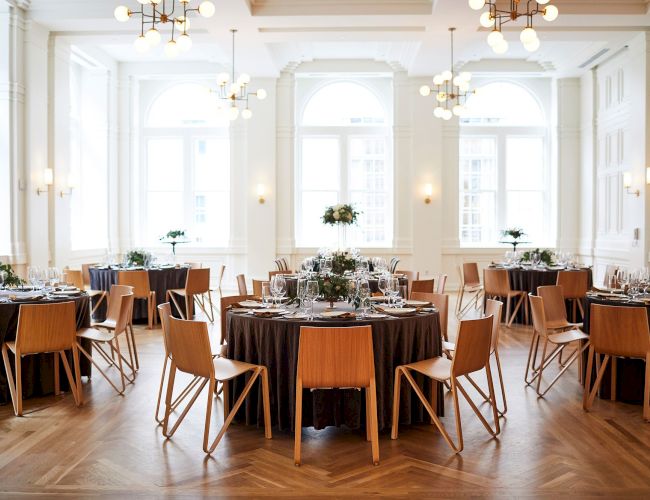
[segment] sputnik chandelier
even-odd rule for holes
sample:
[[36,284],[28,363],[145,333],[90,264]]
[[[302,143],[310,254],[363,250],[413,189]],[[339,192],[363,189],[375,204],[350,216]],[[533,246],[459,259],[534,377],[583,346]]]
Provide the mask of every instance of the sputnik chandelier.
[[[161,33],[157,27],[171,23],[171,39],[165,44],[164,52],[169,57],[176,57],[180,51],[188,51],[193,44],[188,32],[190,25],[188,14],[192,12],[197,12],[202,16],[208,18],[213,16],[215,12],[215,6],[210,0],[203,0],[196,8],[189,8],[190,0],[177,0],[182,6],[182,10],[175,18],[176,0],[137,0],[141,6],[141,11],[131,11],[127,6],[119,6],[114,10],[114,17],[121,22],[127,22],[132,15],[140,15],[141,29],[140,35],[135,40],[134,45],[137,52],[144,53],[159,44],[161,40]],[[179,35],[175,38],[177,30]]]
[[[219,100],[218,107],[219,111],[227,113],[227,117],[232,121],[237,119],[240,113],[243,119],[251,119],[252,112],[249,108],[249,99],[251,95],[256,96],[257,99],[262,100],[266,98],[267,94],[265,90],[260,88],[255,92],[249,92],[248,87],[250,80],[250,76],[244,72],[235,80],[235,39],[236,29],[231,29],[232,37],[232,72],[230,76],[228,73],[220,73],[217,77],[218,88],[210,91],[216,94]],[[240,112],[240,106],[244,107]]]
[[[527,51],[534,52],[539,48],[540,42],[536,32],[533,27],[533,17],[540,14],[544,20],[551,22],[557,19],[559,12],[557,7],[549,4],[550,0],[509,0],[509,10],[497,9],[497,0],[469,0],[469,6],[475,10],[480,10],[487,6],[489,10],[482,13],[479,22],[484,28],[493,28],[487,39],[488,43],[496,54],[504,54],[508,49],[508,43],[502,33],[502,25],[512,21],[516,21],[521,17],[526,17],[526,25],[520,34],[520,39]],[[526,3],[525,12],[519,10],[522,3]]]
[[457,28],[451,27],[449,28],[451,39],[451,69],[443,72],[433,77],[433,87],[426,85],[420,87],[419,91],[422,96],[426,97],[433,94],[438,105],[434,108],[434,116],[446,120],[450,120],[453,115],[461,116],[466,109],[464,105],[468,97],[476,92],[475,90],[469,91],[470,85],[471,73],[465,72],[455,75],[453,70],[454,62],[453,44],[454,40],[454,32]]

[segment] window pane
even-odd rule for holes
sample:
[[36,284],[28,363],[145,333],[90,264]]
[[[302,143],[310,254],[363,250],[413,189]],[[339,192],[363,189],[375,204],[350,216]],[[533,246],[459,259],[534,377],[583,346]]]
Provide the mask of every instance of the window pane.
[[182,191],[184,182],[183,181],[184,162],[183,161],[183,145],[181,139],[166,138],[162,139],[149,139],[147,142],[147,186],[150,191],[165,190],[178,191]]
[[544,184],[544,174],[543,167],[544,163],[543,140],[541,137],[515,137],[509,136],[506,140],[506,185],[508,190],[535,190],[542,189]]
[[339,138],[306,138],[302,140],[302,159],[301,163],[302,171],[302,189],[309,190],[339,190],[339,169],[340,159]]
[[512,83],[504,82],[495,82],[480,87],[480,92],[469,97],[466,104],[467,110],[465,114],[460,120],[462,125],[529,126],[541,126],[545,124],[544,114],[537,100],[526,88]]
[[300,245],[305,246],[312,246],[317,247],[334,245],[337,241],[337,232],[336,228],[325,225],[320,221],[326,207],[336,204],[338,195],[337,191],[321,191],[317,192],[309,191],[302,192],[301,203],[302,210],[299,215],[300,225]]
[[194,140],[194,190],[220,190],[229,191],[229,174],[230,168],[229,145],[229,139],[226,137],[222,138],[205,138]]
[[223,127],[228,126],[228,119],[218,112],[218,100],[215,95],[211,94],[207,85],[191,84],[177,84],[161,93],[151,105],[147,114],[146,127],[186,127],[190,126],[215,127]]
[[547,222],[549,217],[544,216],[545,207],[544,202],[544,197],[542,192],[521,191],[513,191],[507,193],[507,227],[523,227],[527,234],[525,239],[534,243],[545,241],[545,229],[548,225]]
[[350,82],[340,82],[327,85],[313,95],[305,108],[301,125],[324,126],[379,125],[383,125],[386,121],[384,109],[374,93],[364,86]]
[[213,192],[195,192],[194,198],[193,215],[193,222],[190,233],[193,239],[200,243],[208,243],[216,245],[223,246],[228,244],[230,223],[229,218],[229,194],[226,192],[219,193]]
[[166,234],[169,230],[183,228],[183,205],[182,192],[178,191],[164,191],[152,192],[150,191],[147,196],[147,217],[145,227],[147,234],[147,241],[150,243],[158,242],[159,238]]

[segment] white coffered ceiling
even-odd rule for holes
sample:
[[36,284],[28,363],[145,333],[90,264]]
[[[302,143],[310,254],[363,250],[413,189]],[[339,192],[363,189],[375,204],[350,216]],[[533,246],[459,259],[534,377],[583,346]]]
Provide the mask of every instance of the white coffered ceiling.
[[[191,32],[194,42],[193,50],[178,57],[182,60],[202,61],[230,66],[230,27],[238,27],[237,50],[237,68],[259,76],[276,76],[285,66],[307,61],[339,59],[383,61],[403,67],[412,75],[430,75],[449,66],[449,26],[456,26],[456,60],[480,68],[530,68],[558,76],[579,75],[588,68],[579,66],[603,49],[614,52],[639,33],[650,30],[649,0],[551,0],[560,10],[560,17],[553,23],[535,20],[542,46],[534,55],[526,52],[518,41],[520,25],[509,26],[504,32],[511,43],[509,53],[496,56],[485,42],[487,32],[478,25],[479,12],[469,9],[466,0],[213,0],[217,9],[214,17],[207,20],[193,15]],[[121,3],[135,9],[139,5],[136,0],[31,0],[29,9],[31,18],[58,34],[71,37],[78,45],[90,44],[98,46],[119,61],[147,61],[166,60],[160,47],[154,52],[141,56],[131,46],[138,30],[138,21],[119,23],[113,18],[113,9]]]

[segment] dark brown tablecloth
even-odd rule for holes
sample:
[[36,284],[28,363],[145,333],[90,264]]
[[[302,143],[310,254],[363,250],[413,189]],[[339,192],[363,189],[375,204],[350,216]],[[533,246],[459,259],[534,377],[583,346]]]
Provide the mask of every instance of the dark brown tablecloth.
[[[168,289],[184,289],[187,276],[187,267],[174,268],[148,269],[149,276],[150,288],[156,292],[156,306],[166,302],[166,294]],[[90,281],[91,289],[110,291],[110,286],[117,283],[117,269],[110,269],[90,268]],[[147,309],[146,300],[142,299],[134,302],[133,320],[147,320]],[[104,321],[106,312],[104,300],[95,313],[94,320],[99,321]]]
[[[419,314],[413,317],[370,320],[323,320],[311,322],[295,320],[258,318],[250,315],[235,314],[228,312],[227,323],[228,357],[233,359],[267,366],[269,373],[271,412],[272,423],[282,430],[293,430],[295,414],[295,383],[300,325],[341,327],[372,324],[378,408],[378,424],[380,430],[390,428],[392,421],[392,400],[395,368],[400,365],[441,355],[441,339],[438,313]],[[351,428],[365,427],[365,399],[362,392],[352,389],[340,389],[311,391],[305,390],[303,396],[303,425],[320,429],[330,425],[346,425]],[[400,423],[405,424],[428,421],[428,415],[406,382],[401,394]],[[238,419],[248,424],[263,425],[263,417],[261,397],[256,385],[237,415]],[[232,398],[233,402],[243,388],[245,381],[241,377],[233,382]],[[441,416],[444,411],[442,384],[438,384],[438,412]],[[416,377],[426,395],[430,394],[430,381]],[[323,308],[325,304],[317,303],[317,308]],[[340,303],[336,307],[348,309]]]
[[[22,370],[23,398],[50,394],[54,392],[54,362],[52,354],[37,354],[23,357],[21,366]],[[17,327],[20,303],[0,303],[0,345],[6,341],[15,340]],[[59,302],[73,300],[76,307],[76,325],[78,329],[90,326],[90,313],[89,298],[86,294],[79,297],[55,300]],[[9,388],[4,363],[0,361],[0,404],[6,404],[11,402]],[[91,364],[84,356],[80,355],[80,361],[81,375],[86,376],[91,376]],[[66,391],[69,387],[62,364],[60,370],[61,375],[60,379],[61,389]],[[11,353],[9,357],[15,375],[14,357]],[[85,349],[90,350],[89,341],[81,342]],[[72,368],[72,355],[71,350],[67,355]]]
[[[622,358],[617,358],[617,381],[616,386],[617,400],[629,403],[639,404],[643,404],[643,395],[645,375],[645,360],[640,359]],[[592,297],[588,297],[586,301],[587,305],[585,312],[583,331],[589,334],[590,324],[590,310],[592,304],[596,304],[631,307],[643,307],[642,303],[634,303],[624,302],[620,300],[609,300],[601,298]],[[611,362],[609,362],[605,372],[599,393],[599,397],[605,399],[609,399],[611,394]],[[586,373],[587,359],[588,350],[583,357],[583,369]],[[596,377],[596,369],[594,364],[592,371],[592,384]],[[646,306],[648,311],[650,317],[650,306]]]

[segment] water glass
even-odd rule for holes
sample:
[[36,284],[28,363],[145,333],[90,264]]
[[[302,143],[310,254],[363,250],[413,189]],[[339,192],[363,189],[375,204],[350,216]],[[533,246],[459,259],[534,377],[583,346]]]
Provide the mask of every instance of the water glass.
[[262,302],[264,307],[266,308],[271,307],[271,306],[273,302],[273,297],[270,283],[263,283],[262,286]]
[[356,309],[356,300],[358,296],[358,284],[356,280],[353,279],[348,281],[347,286],[348,297],[350,301],[355,307]]
[[296,295],[299,300],[300,307],[301,311],[306,309],[305,304],[305,300],[307,284],[307,278],[299,278],[297,281],[297,291]]
[[400,287],[399,278],[391,277],[389,281],[388,294],[389,292],[389,304],[395,305],[397,301],[397,298],[400,292]]
[[1,290],[4,286],[4,283],[7,277],[7,273],[4,271],[0,271],[0,288]]
[[364,278],[359,280],[358,285],[358,295],[360,300],[360,304],[362,311],[362,317],[367,317],[368,311],[370,304],[371,289],[368,280]]
[[28,279],[33,288],[36,289],[38,284],[39,276],[39,268],[36,266],[30,266],[28,269]]
[[305,300],[311,304],[311,308],[309,320],[314,320],[314,303],[319,295],[319,285],[317,280],[308,280],[306,287]]
[[50,267],[47,271],[47,276],[46,278],[49,283],[50,286],[54,288],[59,283],[60,279],[60,274],[59,270],[55,267]]
[[389,283],[390,276],[384,273],[385,274],[380,275],[378,279],[378,288],[382,293],[385,297],[386,296],[388,291]]

